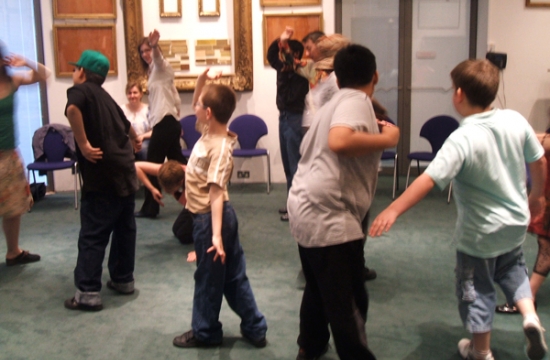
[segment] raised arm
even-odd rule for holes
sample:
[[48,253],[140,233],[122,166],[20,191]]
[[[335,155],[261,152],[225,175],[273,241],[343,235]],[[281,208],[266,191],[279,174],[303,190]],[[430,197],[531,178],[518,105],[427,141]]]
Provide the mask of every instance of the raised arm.
[[222,74],[221,71],[217,72],[213,75],[209,75],[210,68],[206,68],[203,72],[204,73],[199,74],[195,87],[193,98],[193,103],[192,101],[193,106],[198,103],[200,96],[205,85],[207,80],[215,80],[220,78]]
[[399,140],[399,127],[393,126],[381,126],[381,134],[374,134],[365,132],[357,131],[345,126],[338,126],[331,128],[329,132],[328,143],[330,149],[334,152],[340,155],[352,157],[364,155],[374,151],[382,150],[396,146]]
[[154,29],[153,31],[149,33],[148,40],[150,48],[151,46],[152,51],[152,55],[153,61],[155,64],[155,66],[163,66],[163,62],[164,60],[161,52],[158,46],[158,43],[160,39],[160,34],[158,30]]
[[13,75],[12,78],[14,84],[17,88],[22,85],[27,85],[35,83],[44,81],[51,75],[51,71],[41,64],[29,61],[29,60],[18,55],[12,54],[6,58],[6,65],[16,68],[17,67],[26,67],[31,70],[24,72],[19,72]]

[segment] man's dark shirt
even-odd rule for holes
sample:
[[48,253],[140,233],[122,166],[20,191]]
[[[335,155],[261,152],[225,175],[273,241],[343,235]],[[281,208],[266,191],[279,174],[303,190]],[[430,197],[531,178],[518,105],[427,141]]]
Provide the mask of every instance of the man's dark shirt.
[[279,39],[277,39],[269,46],[267,54],[267,58],[272,68],[274,68],[277,72],[277,90],[276,103],[279,111],[286,111],[294,113],[303,113],[305,106],[305,97],[309,90],[309,85],[308,80],[292,71],[282,71],[285,64],[279,59]]
[[75,105],[82,114],[84,127],[87,138],[92,147],[100,148],[103,153],[102,158],[93,163],[85,159],[77,145],[77,156],[83,180],[82,194],[92,191],[111,194],[118,196],[127,196],[133,194],[139,188],[135,169],[133,147],[128,134],[131,125],[120,108],[108,93],[99,85],[89,82],[73,86],[67,90],[67,103],[65,114],[69,105]]

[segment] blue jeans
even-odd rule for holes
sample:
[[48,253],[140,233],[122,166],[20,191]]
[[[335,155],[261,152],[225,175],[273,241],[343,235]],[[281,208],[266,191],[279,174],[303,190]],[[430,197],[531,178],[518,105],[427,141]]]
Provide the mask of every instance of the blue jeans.
[[265,318],[258,310],[247,275],[244,254],[239,241],[238,230],[238,224],[235,212],[229,202],[224,202],[222,229],[222,237],[226,259],[224,264],[218,259],[214,262],[214,252],[206,253],[207,249],[212,246],[212,220],[211,213],[201,214],[195,214],[193,220],[193,235],[197,259],[197,268],[194,275],[195,283],[192,318],[192,329],[196,338],[207,343],[221,343],[223,335],[222,326],[219,317],[223,297],[224,295],[231,309],[241,317],[241,333],[254,340],[259,340],[265,337],[267,326]]
[[133,276],[135,260],[136,234],[136,225],[134,215],[135,199],[133,194],[125,197],[93,192],[89,192],[82,195],[80,216],[81,220],[81,227],[78,242],[78,253],[77,264],[74,271],[74,280],[79,294],[87,294],[79,302],[90,305],[95,305],[101,302],[99,295],[102,285],[101,280],[103,263],[106,248],[112,235],[108,264],[111,280],[117,283],[126,284],[135,281]]
[[457,251],[457,262],[455,271],[456,277],[456,293],[459,303],[459,312],[465,327],[472,333],[483,333],[491,330],[496,302],[496,292],[495,283],[500,286],[509,304],[513,304],[522,298],[532,298],[522,247],[520,246],[511,251],[495,258],[484,259],[471,256]]
[[279,118],[279,138],[282,161],[287,182],[287,193],[290,188],[292,183],[293,177],[296,172],[301,155],[300,154],[300,145],[303,137],[302,128],[302,113],[293,113],[281,110]]

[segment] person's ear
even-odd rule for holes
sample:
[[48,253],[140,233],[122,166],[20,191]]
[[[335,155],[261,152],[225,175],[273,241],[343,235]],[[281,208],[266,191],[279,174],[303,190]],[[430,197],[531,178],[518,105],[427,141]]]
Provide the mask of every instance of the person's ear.
[[212,112],[210,107],[207,107],[205,110],[206,115],[206,119],[209,120],[210,120],[212,116]]
[[375,71],[374,75],[373,73],[373,82],[372,80],[373,85],[376,85],[378,83],[379,79],[379,75],[378,71]]

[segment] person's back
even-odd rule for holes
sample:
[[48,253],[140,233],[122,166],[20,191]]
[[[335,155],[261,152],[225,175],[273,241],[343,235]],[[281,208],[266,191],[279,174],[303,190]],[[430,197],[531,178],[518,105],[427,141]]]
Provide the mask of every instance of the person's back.
[[[529,139],[534,135],[527,121],[516,111],[494,109],[489,111],[472,115],[464,119],[458,129],[452,133],[436,158],[427,170],[427,174],[432,175],[436,184],[442,189],[453,178],[453,192],[459,215],[457,223],[455,236],[458,242],[458,249],[472,255],[483,257],[493,257],[511,250],[523,242],[529,219],[525,174],[525,164],[534,161],[540,154],[538,148],[529,147]],[[456,166],[456,175],[451,172],[441,178],[436,174],[449,166]],[[460,162],[461,166],[455,165],[455,160]]]
[[101,85],[87,81],[81,84],[77,84],[67,91],[69,103],[73,104],[81,109],[85,131],[89,141],[92,146],[102,149],[103,157],[101,161],[93,162],[86,159],[79,148],[76,150],[83,179],[83,192],[93,191],[114,193],[120,196],[124,196],[135,192],[138,186],[133,161],[133,147],[128,135],[131,124],[126,119],[122,110]]
[[[547,351],[543,330],[534,307],[522,246],[525,236],[530,212],[533,217],[540,216],[544,206],[544,176],[546,168],[543,149],[533,130],[522,116],[510,110],[496,110],[491,107],[498,91],[499,81],[499,70],[487,60],[466,60],[457,65],[451,72],[454,90],[453,104],[458,113],[464,117],[460,127],[450,135],[426,170],[406,190],[401,196],[376,217],[369,232],[370,236],[378,236],[390,229],[398,217],[422,199],[436,185],[442,189],[454,179],[458,217],[455,235],[457,243],[455,275],[459,314],[465,327],[472,335],[471,339],[465,338],[458,341],[458,350],[463,359],[476,359],[493,360],[490,344],[493,317],[496,306],[496,283],[500,286],[509,304],[514,302],[523,316],[523,328],[527,341],[526,351],[529,358],[539,360],[544,358]],[[532,188],[527,202],[525,163],[528,163],[532,178]]]
[[99,311],[103,308],[100,292],[102,285],[102,269],[106,248],[110,242],[108,266],[110,278],[106,287],[123,295],[134,294],[134,277],[136,226],[134,215],[135,193],[138,187],[133,150],[139,150],[140,143],[134,130],[118,105],[102,87],[110,66],[108,59],[98,51],[84,50],[78,62],[74,63],[73,80],[74,86],[67,90],[67,104],[65,113],[73,130],[77,146],[77,153],[83,181],[80,215],[81,226],[78,239],[78,255],[76,267],[74,271],[75,295],[65,301],[64,306],[70,310]]

